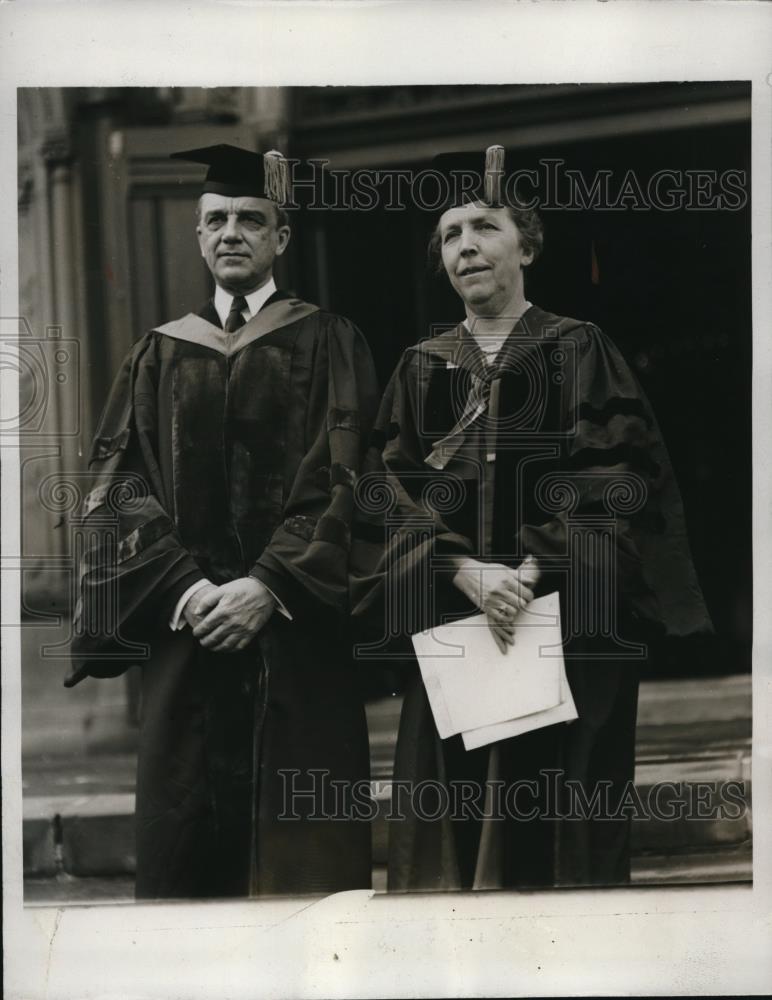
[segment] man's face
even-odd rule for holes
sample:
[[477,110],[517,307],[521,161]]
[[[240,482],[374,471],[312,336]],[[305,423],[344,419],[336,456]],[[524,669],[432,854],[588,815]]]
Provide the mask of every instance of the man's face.
[[277,226],[275,205],[267,199],[247,196],[233,198],[208,192],[202,196],[199,206],[200,218],[197,231],[201,252],[217,284],[232,294],[247,294],[263,285],[271,277],[275,258],[283,254],[289,240],[290,231],[288,226]]
[[477,203],[447,210],[439,220],[442,261],[451,283],[466,305],[479,315],[495,316],[500,314],[523,288],[522,267],[532,262],[533,254],[522,250],[520,233],[506,208],[492,208]]

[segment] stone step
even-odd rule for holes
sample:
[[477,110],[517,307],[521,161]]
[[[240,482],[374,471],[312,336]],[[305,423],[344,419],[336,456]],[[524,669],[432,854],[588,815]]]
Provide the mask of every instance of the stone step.
[[[751,877],[752,851],[749,844],[738,848],[660,855],[641,855],[633,859],[631,881],[634,886],[692,883],[721,883],[749,881]],[[25,904],[35,906],[125,903],[133,900],[134,880],[128,876],[94,877],[78,877],[62,874],[55,877],[36,877],[25,880]],[[373,869],[372,887],[375,892],[385,892],[387,884],[385,864],[376,864]]]
[[25,880],[24,891],[25,905],[42,906],[61,905],[126,903],[134,899],[134,878],[129,876],[93,877],[80,878],[65,874],[52,877],[33,877]]
[[48,624],[26,619],[19,631],[21,644],[22,758],[82,757],[89,754],[132,752],[136,750],[137,731],[131,720],[131,692],[136,689],[135,671],[113,680],[84,682],[71,689],[64,689],[63,681],[70,667],[66,654],[70,628],[66,619],[57,622],[54,615]]
[[34,797],[24,802],[23,841],[24,873],[50,876],[63,873],[75,876],[108,876],[134,873],[136,866],[134,839],[134,794],[97,794],[90,795]]
[[665,854],[645,853],[632,856],[631,881],[633,885],[661,885],[691,883],[720,883],[752,881],[752,844],[750,840],[739,844],[699,850],[670,852]]
[[[633,846],[635,854],[751,844],[749,759],[739,751],[729,754],[707,754],[702,757],[639,760],[636,780],[637,799],[646,816],[633,819]],[[93,791],[81,786],[76,794],[47,794],[26,796],[24,803],[24,873],[51,876],[61,871],[77,877],[132,874],[135,864],[133,840],[134,795],[131,791],[115,792]],[[391,783],[384,778],[373,781],[373,789],[379,808],[373,827],[373,850],[376,863],[385,863],[387,844]],[[743,805],[738,817],[721,815],[721,790],[729,780],[739,782],[737,794]],[[660,813],[673,814],[671,819],[651,815],[654,796]],[[696,801],[698,787],[704,788],[700,802]],[[691,815],[683,815],[691,803]],[[676,786],[661,788],[663,782]],[[701,808],[706,818],[699,818]]]
[[[654,794],[660,807],[673,813],[673,819],[639,818],[632,821],[635,857],[652,859],[712,850],[750,848],[750,680],[747,676],[694,681],[645,682],[641,689],[636,776],[637,796],[645,806]],[[101,877],[133,874],[134,759],[132,754],[103,754],[73,758],[46,755],[26,758],[23,769],[24,797],[24,869],[27,876]],[[389,785],[401,700],[397,697],[381,699],[368,706],[374,791],[379,804],[378,818],[372,826],[375,864],[385,863],[388,831]],[[729,781],[737,782],[741,814],[735,818],[709,816],[721,802],[721,793]],[[699,793],[703,796],[699,805],[707,818],[687,818],[679,814],[681,800]],[[684,862],[684,872],[700,873],[700,865]],[[660,862],[650,861],[653,872]],[[660,787],[667,781],[677,787]]]

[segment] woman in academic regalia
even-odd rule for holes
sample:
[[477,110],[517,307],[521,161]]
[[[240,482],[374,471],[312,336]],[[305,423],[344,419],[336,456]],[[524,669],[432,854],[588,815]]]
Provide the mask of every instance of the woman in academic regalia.
[[[537,595],[559,591],[566,671],[579,718],[466,752],[460,735],[440,740],[416,663],[408,679],[396,750],[394,787],[407,783],[389,826],[389,890],[617,884],[630,880],[630,791],[634,775],[638,669],[649,635],[684,634],[711,628],[691,561],[678,489],[649,404],[614,344],[593,324],[551,314],[526,300],[523,274],[542,248],[542,227],[536,212],[507,204],[502,147],[490,147],[484,161],[480,154],[445,154],[433,164],[449,180],[463,176],[463,200],[450,198],[429,245],[464,305],[465,319],[454,329],[406,350],[385,393],[378,424],[381,475],[394,502],[389,514],[386,555],[375,571],[355,584],[361,617],[401,609],[390,630],[410,634],[457,615],[483,613],[502,653],[515,641],[514,616]],[[428,794],[420,800],[409,792],[424,780],[465,788],[463,809],[450,794],[435,819],[426,814]]]

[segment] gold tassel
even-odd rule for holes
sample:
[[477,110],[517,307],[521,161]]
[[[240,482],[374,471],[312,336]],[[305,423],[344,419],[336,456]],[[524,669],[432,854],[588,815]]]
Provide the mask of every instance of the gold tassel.
[[491,206],[500,206],[502,202],[501,192],[504,169],[505,155],[505,148],[500,145],[492,145],[486,149],[485,160],[485,202]]
[[279,205],[285,204],[289,199],[289,177],[288,164],[282,153],[276,150],[272,150],[263,154],[263,160],[265,180],[264,189],[266,198],[274,201]]

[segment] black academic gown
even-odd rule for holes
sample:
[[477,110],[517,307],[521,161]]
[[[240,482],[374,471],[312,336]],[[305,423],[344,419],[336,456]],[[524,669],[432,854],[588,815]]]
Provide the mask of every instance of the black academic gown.
[[[347,807],[330,782],[366,789],[370,771],[363,702],[354,675],[346,625],[349,606],[347,576],[352,490],[377,400],[373,366],[363,337],[349,321],[279,292],[235,335],[221,330],[212,306],[147,333],[134,345],[117,377],[94,442],[91,464],[97,481],[86,502],[82,527],[84,549],[70,686],[86,676],[114,676],[141,662],[142,702],[137,787],[137,896],[142,897],[214,897],[285,893],[323,893],[371,885],[369,823],[341,818]],[[168,618],[189,584],[204,577],[218,584],[249,574],[263,581],[291,612],[292,622],[276,611],[247,650],[220,654],[204,651],[187,628],[172,632]],[[315,794],[290,799],[290,789]]]
[[[357,617],[387,641],[377,648],[410,654],[398,635],[418,631],[453,616],[476,613],[453,585],[448,556],[467,555],[516,567],[529,552],[538,557],[543,575],[536,594],[559,591],[567,675],[580,718],[517,737],[479,750],[465,751],[460,736],[440,741],[416,664],[409,671],[393,773],[396,782],[472,782],[481,793],[453,820],[447,808],[433,821],[419,816],[404,793],[389,830],[388,887],[393,890],[621,883],[629,879],[629,808],[623,809],[625,791],[634,774],[638,668],[645,639],[666,632],[682,635],[711,628],[689,552],[680,497],[657,425],[646,399],[616,348],[595,326],[553,315],[532,305],[516,325],[491,368],[463,325],[406,351],[386,391],[374,438],[381,457],[370,456],[370,498],[387,497],[384,503],[362,503],[362,558],[355,587]],[[608,783],[607,818],[565,820],[567,781],[578,783],[589,798],[599,782]],[[473,811],[492,812],[483,795],[486,779],[502,781],[506,789],[530,781],[512,809],[505,800],[492,811],[503,819],[486,825]],[[386,507],[386,557],[372,574],[362,569],[375,552],[375,528]],[[413,594],[409,607],[399,596]]]

